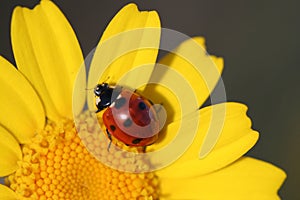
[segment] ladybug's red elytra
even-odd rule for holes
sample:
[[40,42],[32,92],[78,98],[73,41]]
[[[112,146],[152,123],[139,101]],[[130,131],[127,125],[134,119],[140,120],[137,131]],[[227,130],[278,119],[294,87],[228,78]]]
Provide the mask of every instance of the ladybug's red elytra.
[[108,138],[112,141],[112,136],[125,144],[129,146],[138,146],[145,147],[152,144],[156,141],[158,137],[159,123],[157,116],[156,110],[152,106],[153,104],[147,99],[135,92],[125,88],[119,86],[113,87],[107,83],[103,83],[97,85],[94,90],[94,93],[96,97],[96,105],[98,109],[96,112],[99,112],[106,109],[102,116]]

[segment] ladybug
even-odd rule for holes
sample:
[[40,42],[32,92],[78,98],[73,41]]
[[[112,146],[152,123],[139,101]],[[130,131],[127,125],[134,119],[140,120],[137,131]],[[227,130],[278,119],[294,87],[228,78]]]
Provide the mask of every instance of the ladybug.
[[123,143],[128,146],[145,147],[152,144],[156,141],[158,137],[159,127],[159,122],[156,110],[152,107],[153,103],[149,100],[145,98],[137,93],[129,89],[118,86],[113,87],[107,83],[98,84],[94,89],[94,92],[96,99],[95,103],[98,110],[95,112],[97,113],[104,110],[102,117],[106,130],[107,137],[112,141],[112,136]]

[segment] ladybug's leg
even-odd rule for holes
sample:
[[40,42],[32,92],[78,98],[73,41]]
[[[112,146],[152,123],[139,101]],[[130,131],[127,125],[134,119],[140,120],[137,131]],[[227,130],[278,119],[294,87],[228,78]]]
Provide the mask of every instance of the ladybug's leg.
[[149,101],[151,105],[155,105],[154,104],[149,98],[148,101]]
[[143,146],[143,150],[142,148],[143,153],[146,153],[146,150],[147,146]]
[[110,140],[109,144],[107,148],[108,153],[112,142],[112,137],[107,128],[106,131],[109,141]]
[[101,111],[107,107],[101,106],[103,105],[98,105],[97,107],[97,111],[94,112],[97,113]]

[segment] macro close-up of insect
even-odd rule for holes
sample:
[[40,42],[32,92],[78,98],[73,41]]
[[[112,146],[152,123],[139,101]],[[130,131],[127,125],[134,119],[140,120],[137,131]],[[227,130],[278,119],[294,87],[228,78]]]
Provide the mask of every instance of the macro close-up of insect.
[[86,1],[54,0],[7,0],[0,3],[0,153],[0,200],[175,200],[261,200],[300,199],[298,190],[300,160],[296,158],[299,153],[299,91],[299,33],[299,1],[228,1],[193,0],[188,2],[176,0],[154,1],[128,1],[90,0]]
[[143,97],[137,93],[119,86],[113,87],[106,83],[102,83],[97,85],[94,90],[96,98],[97,113],[105,109],[105,111],[102,116],[104,124],[106,127],[106,132],[109,139],[113,136],[122,142],[126,145],[131,146],[142,146],[144,147],[152,144],[156,141],[158,137],[158,133],[160,124],[157,115],[156,110],[152,107],[153,103],[149,100]]

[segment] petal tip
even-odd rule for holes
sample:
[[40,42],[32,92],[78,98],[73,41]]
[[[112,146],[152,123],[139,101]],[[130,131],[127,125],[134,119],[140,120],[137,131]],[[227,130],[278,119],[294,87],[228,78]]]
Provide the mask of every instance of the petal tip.
[[204,48],[206,48],[206,44],[205,46],[206,41],[204,37],[200,36],[196,36],[192,38],[194,40]]

